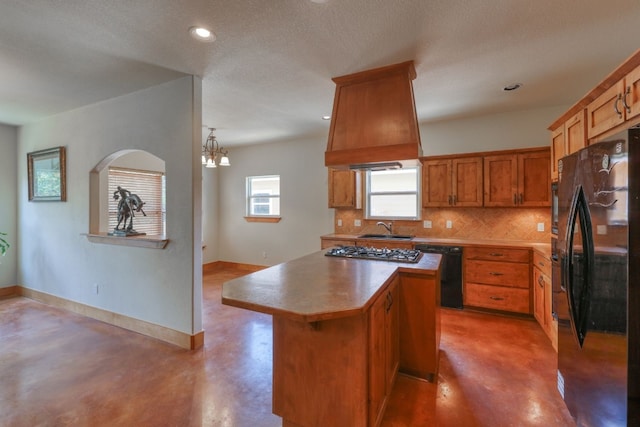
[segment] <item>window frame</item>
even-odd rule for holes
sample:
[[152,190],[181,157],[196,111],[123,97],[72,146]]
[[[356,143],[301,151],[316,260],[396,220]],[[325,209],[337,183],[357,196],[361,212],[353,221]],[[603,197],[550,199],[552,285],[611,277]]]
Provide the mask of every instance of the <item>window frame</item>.
[[[252,212],[252,201],[256,199],[268,199],[269,213],[273,208],[274,200],[281,202],[281,193],[280,188],[281,180],[281,176],[277,174],[272,174],[270,175],[263,175],[247,176],[245,179],[245,217],[247,220],[252,219],[277,219],[281,218],[281,203],[279,209],[279,213],[275,214],[256,214]],[[253,181],[259,179],[265,179],[268,178],[277,178],[278,182],[278,194],[264,194],[262,193],[254,195],[251,194]],[[262,202],[257,205],[267,205],[267,203]],[[253,207],[256,206],[254,201]]]
[[[421,216],[421,169],[420,165],[404,168],[403,170],[415,169],[416,190],[389,191],[372,193],[371,188],[371,173],[382,172],[384,171],[367,170],[365,174],[365,200],[364,219],[379,220],[391,220],[414,221],[420,220]],[[415,216],[375,216],[371,214],[371,196],[391,195],[415,195]]]

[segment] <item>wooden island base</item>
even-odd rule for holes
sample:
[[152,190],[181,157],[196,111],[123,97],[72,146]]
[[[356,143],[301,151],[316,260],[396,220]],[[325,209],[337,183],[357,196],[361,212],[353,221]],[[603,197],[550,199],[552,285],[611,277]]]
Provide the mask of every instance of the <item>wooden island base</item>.
[[[325,257],[320,252],[225,283],[223,290],[223,303],[273,315],[273,413],[283,418],[283,427],[302,427],[323,426],[344,427],[376,426],[380,423],[398,371],[429,380],[437,377],[440,331],[439,308],[440,302],[440,255],[424,254],[418,264],[407,264]],[[310,266],[321,271],[308,276],[309,280],[301,281]]]

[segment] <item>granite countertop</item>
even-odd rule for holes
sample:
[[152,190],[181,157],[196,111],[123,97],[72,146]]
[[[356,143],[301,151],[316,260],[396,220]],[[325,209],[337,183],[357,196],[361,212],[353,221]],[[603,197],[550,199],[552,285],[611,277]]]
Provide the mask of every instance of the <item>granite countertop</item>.
[[224,283],[222,293],[222,303],[228,305],[273,315],[279,315],[301,321],[310,322],[339,318],[364,313],[369,307],[387,282],[398,272],[410,272],[430,276],[435,275],[440,267],[441,255],[423,253],[418,263],[409,263],[347,258],[329,257],[324,255],[326,251],[320,251]]

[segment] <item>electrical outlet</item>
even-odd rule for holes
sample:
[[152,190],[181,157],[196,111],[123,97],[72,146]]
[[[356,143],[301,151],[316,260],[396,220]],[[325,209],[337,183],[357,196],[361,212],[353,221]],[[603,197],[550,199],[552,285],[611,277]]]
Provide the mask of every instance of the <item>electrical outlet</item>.
[[337,222],[337,226],[341,227],[342,225],[342,219],[338,219]]
[[424,220],[426,221],[423,221],[423,227],[427,229],[433,228],[432,227],[432,221],[428,220]]
[[446,223],[446,227],[447,229],[451,229],[452,227],[452,222],[451,220],[447,220]]
[[605,225],[597,225],[596,229],[596,233],[599,235],[606,235],[607,233],[607,226]]
[[361,220],[359,219],[355,219],[354,222],[354,226],[359,227],[361,226]]
[[537,231],[540,232],[544,232],[545,228],[543,223],[542,222],[537,224]]

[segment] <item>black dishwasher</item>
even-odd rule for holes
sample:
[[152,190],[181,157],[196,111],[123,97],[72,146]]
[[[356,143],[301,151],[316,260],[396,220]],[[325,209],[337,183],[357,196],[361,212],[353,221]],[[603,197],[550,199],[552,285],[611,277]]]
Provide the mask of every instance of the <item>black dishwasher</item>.
[[442,255],[441,277],[441,306],[446,307],[463,309],[462,284],[462,247],[454,246],[446,246],[423,244],[425,245],[416,245],[414,249],[427,253],[434,253]]

